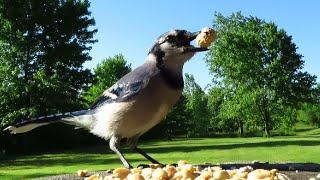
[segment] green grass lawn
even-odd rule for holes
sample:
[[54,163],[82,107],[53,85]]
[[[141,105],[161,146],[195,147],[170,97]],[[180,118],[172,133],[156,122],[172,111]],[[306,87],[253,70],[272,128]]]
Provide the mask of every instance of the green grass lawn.
[[[320,163],[320,141],[319,130],[308,130],[316,133],[311,135],[302,130],[302,134],[298,136],[263,138],[211,138],[175,139],[171,141],[156,141],[141,143],[140,147],[142,148],[156,159],[164,163],[173,163],[183,159],[195,164],[201,164],[207,162],[213,163],[230,162],[250,162],[254,160],[273,162],[309,162]],[[107,146],[99,146],[59,152],[53,152],[42,154],[23,156],[6,157],[6,159],[0,161],[0,179],[25,179],[43,176],[66,173],[74,173],[80,169],[88,169],[89,171],[104,170],[121,166],[117,156],[110,152]],[[133,153],[126,149],[126,156],[134,166],[144,163],[148,163],[139,154]]]

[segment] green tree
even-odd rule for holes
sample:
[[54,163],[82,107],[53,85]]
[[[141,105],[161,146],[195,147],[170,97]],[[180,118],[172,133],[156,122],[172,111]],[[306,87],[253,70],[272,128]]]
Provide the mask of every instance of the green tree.
[[320,84],[319,84],[314,88],[313,89],[313,101],[308,103],[304,103],[298,111],[297,116],[298,121],[302,121],[302,122],[317,126],[318,127],[320,127]]
[[297,119],[302,122],[309,124],[314,125],[320,128],[320,105],[318,104],[306,103],[302,105],[301,109],[299,109],[297,115]]
[[253,104],[255,103],[254,98],[254,92],[247,93],[249,92],[242,88],[239,88],[231,92],[230,89],[219,87],[215,87],[210,89],[209,96],[209,101],[208,105],[211,113],[211,118],[212,118],[211,122],[216,124],[218,131],[226,133],[228,132],[232,132],[236,133],[237,132],[242,136],[244,135],[245,127],[255,127],[252,122],[255,118],[255,114],[250,113],[255,111]]
[[[220,118],[220,110],[225,99],[225,95],[224,88],[223,88],[216,85],[209,89],[208,96],[208,101],[207,106],[209,114],[210,126],[213,132],[224,132],[224,130],[225,130],[230,132],[231,131],[226,129],[230,127],[228,124],[228,122],[222,122],[225,121],[230,121],[226,118]],[[227,128],[224,126],[227,125]]]
[[127,63],[123,55],[119,54],[120,55],[116,55],[113,57],[109,57],[105,59],[100,63],[97,66],[94,70],[94,78],[93,83],[89,89],[85,92],[83,96],[86,101],[88,105],[92,104],[105,90],[110,87],[122,77],[131,71],[131,65]]
[[210,71],[220,80],[228,93],[226,103],[228,103],[227,108],[222,108],[224,114],[228,114],[232,112],[231,116],[235,118],[244,117],[243,119],[247,121],[248,117],[258,126],[263,128],[266,135],[270,135],[271,130],[284,124],[291,126],[294,122],[295,118],[286,119],[290,113],[294,113],[290,109],[296,109],[302,102],[310,100],[311,96],[311,88],[315,83],[315,77],[302,70],[304,62],[301,55],[296,52],[297,47],[292,41],[292,37],[288,35],[283,29],[280,29],[273,23],[266,22],[256,17],[245,17],[239,13],[235,13],[227,18],[220,14],[216,14],[215,18],[214,27],[218,32],[218,39],[212,47],[207,57],[207,62],[210,67]]
[[91,75],[90,70],[83,68],[83,63],[90,60],[89,52],[92,43],[97,42],[92,37],[98,30],[91,28],[95,23],[88,10],[90,5],[88,1],[84,0],[54,0],[50,1],[42,0],[0,0],[0,104],[1,102],[0,115],[1,127],[18,119],[26,118],[39,115],[79,109],[81,105],[81,101],[78,97],[81,90],[86,88],[91,79]]
[[208,112],[207,105],[208,101],[206,93],[204,92],[200,86],[196,83],[194,78],[193,75],[187,74],[185,74],[185,82],[184,95],[186,98],[186,109],[189,115],[188,120],[188,135],[191,136],[204,136],[208,135],[209,131],[209,127],[210,122],[208,116]]

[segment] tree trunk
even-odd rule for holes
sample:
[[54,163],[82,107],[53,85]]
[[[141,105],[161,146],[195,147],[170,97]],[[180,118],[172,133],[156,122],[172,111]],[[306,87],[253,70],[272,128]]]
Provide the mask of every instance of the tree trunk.
[[244,124],[242,120],[239,120],[239,124],[238,122],[239,127],[239,131],[241,138],[243,136],[244,132]]
[[25,107],[30,107],[31,105],[31,94],[30,89],[31,71],[30,67],[31,55],[31,46],[29,41],[30,37],[30,31],[28,34],[28,43],[27,47],[25,60],[23,69],[24,71],[24,76],[25,86],[29,88],[26,90],[25,101]]
[[261,114],[264,125],[264,130],[265,136],[269,137],[270,135],[270,129],[271,117],[268,111],[268,102],[266,96],[264,99],[263,97],[261,104],[259,106],[259,110]]
[[264,128],[265,134],[268,138],[270,135],[270,128],[271,118],[269,112],[266,110],[264,110]]

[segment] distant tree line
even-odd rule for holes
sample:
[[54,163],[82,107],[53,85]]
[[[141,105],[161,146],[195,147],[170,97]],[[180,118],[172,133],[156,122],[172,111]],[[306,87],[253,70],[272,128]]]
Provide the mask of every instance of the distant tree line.
[[[4,127],[14,122],[38,116],[82,109],[90,106],[102,92],[113,84],[124,75],[131,71],[131,66],[122,54],[104,59],[93,71],[83,68],[84,63],[91,60],[89,53],[92,44],[96,42],[93,37],[97,30],[92,27],[95,23],[88,9],[90,5],[88,1],[78,0],[56,0],[50,1],[38,0],[34,1],[26,0],[11,1],[7,0],[0,0],[0,132],[0,150],[12,152],[28,152],[79,146],[101,143],[107,143],[83,130],[75,130],[70,125],[58,124],[36,129],[29,133],[14,136],[2,131]],[[196,82],[192,74],[185,74],[185,87],[183,95],[177,104],[161,123],[146,134],[143,138],[205,137],[230,136],[273,135],[275,131],[283,134],[290,132],[296,123],[300,121],[320,127],[320,84],[316,85],[316,77],[303,71],[304,62],[301,55],[296,52],[297,48],[292,39],[283,29],[279,29],[274,23],[266,22],[256,17],[246,17],[238,12],[226,17],[217,13],[213,26],[218,32],[218,40],[210,47],[210,51],[206,57],[206,61],[214,78],[208,89],[204,90]]]

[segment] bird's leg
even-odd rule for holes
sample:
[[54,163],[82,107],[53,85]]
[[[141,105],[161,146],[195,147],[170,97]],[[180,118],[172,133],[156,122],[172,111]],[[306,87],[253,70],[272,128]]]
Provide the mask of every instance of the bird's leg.
[[143,156],[147,159],[154,164],[158,164],[162,165],[162,164],[158,162],[158,161],[154,159],[146,153],[141,149],[137,147],[135,147],[134,150]]
[[135,151],[142,155],[143,156],[147,159],[154,164],[158,164],[162,165],[162,164],[158,162],[158,161],[154,159],[146,153],[141,149],[137,147],[137,143],[139,138],[139,136],[135,136],[131,138],[128,138],[127,142],[130,148]]
[[121,138],[120,138],[116,136],[112,136],[109,142],[110,149],[116,153],[119,157],[124,166],[129,169],[133,167],[128,163],[128,162],[123,155],[123,153],[121,152],[119,147]]

